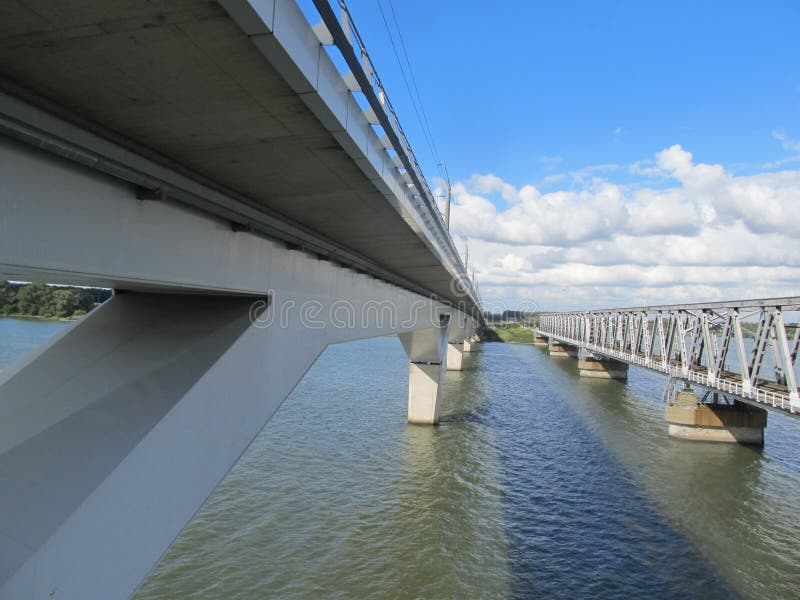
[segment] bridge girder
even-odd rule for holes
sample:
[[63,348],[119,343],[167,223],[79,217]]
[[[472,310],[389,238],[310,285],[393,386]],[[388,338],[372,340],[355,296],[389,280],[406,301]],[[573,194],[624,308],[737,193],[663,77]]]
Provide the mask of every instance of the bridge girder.
[[[594,354],[637,365],[674,377],[678,377],[750,402],[761,404],[795,415],[800,415],[800,403],[795,365],[800,345],[800,327],[787,325],[783,314],[800,310],[800,297],[779,298],[708,303],[651,306],[571,312],[544,313],[539,316],[536,331],[541,335],[575,345]],[[744,322],[749,319],[758,323],[752,348],[747,349]],[[775,371],[770,378],[765,367],[769,354]],[[731,356],[736,356],[736,363],[731,365]]]

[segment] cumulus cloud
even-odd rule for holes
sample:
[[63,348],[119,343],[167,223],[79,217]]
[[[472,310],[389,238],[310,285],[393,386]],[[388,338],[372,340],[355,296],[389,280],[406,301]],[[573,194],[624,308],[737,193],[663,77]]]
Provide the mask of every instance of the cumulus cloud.
[[[736,176],[720,165],[697,162],[691,153],[678,144],[655,153],[653,159],[629,166],[625,172],[643,177],[640,182],[622,185],[597,176],[622,169],[614,164],[591,170],[571,189],[542,193],[535,185],[513,186],[495,174],[477,175],[454,185],[453,230],[470,238],[470,255],[485,296],[511,301],[531,298],[545,308],[576,308],[592,306],[764,296],[800,294],[800,238],[796,217],[800,203],[800,171],[785,171]],[[661,186],[647,187],[656,178]]]

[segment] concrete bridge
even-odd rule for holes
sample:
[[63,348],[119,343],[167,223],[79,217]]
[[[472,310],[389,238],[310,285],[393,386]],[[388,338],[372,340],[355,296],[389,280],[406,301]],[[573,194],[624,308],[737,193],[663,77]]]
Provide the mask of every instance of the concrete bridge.
[[328,344],[396,333],[409,356],[408,420],[415,423],[437,423],[443,369],[458,369],[482,321],[479,299],[366,49],[345,8],[315,0],[320,22],[309,22],[293,0],[140,2],[35,0],[0,4],[0,278],[113,287],[114,298],[31,356],[0,374],[0,598],[128,598],[161,555]]
[[[569,356],[579,359],[580,376],[623,380],[627,379],[628,365],[633,364],[658,372],[685,383],[683,390],[672,381],[668,389],[666,414],[672,436],[685,438],[763,443],[763,429],[766,425],[766,415],[761,406],[800,417],[800,404],[795,367],[800,341],[800,329],[795,322],[791,327],[784,321],[784,314],[800,311],[800,296],[759,300],[656,306],[541,314],[534,332],[534,343],[548,346],[551,356]],[[747,348],[744,324],[747,320],[756,325],[752,347]],[[691,383],[707,391],[701,403],[690,389]]]

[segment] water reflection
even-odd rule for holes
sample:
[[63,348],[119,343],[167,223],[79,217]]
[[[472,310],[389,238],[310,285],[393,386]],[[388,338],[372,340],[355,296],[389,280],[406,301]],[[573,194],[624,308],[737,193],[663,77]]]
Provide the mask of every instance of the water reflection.
[[443,398],[443,414],[439,427],[408,426],[405,431],[402,461],[405,477],[401,479],[396,494],[408,499],[400,504],[397,525],[412,541],[409,548],[407,580],[399,587],[419,597],[475,597],[498,598],[507,596],[508,570],[503,522],[502,496],[494,434],[481,417],[486,401],[475,378],[475,363],[481,359],[475,353],[464,357],[464,372],[447,372]]
[[800,483],[795,464],[790,468],[787,458],[800,440],[794,420],[776,413],[770,413],[765,450],[734,444],[713,444],[670,439],[667,435],[661,394],[667,378],[631,366],[628,385],[612,381],[585,380],[576,377],[571,366],[549,361],[555,371],[563,374],[562,384],[572,391],[570,404],[589,430],[597,437],[674,528],[691,540],[702,553],[710,558],[725,580],[743,595],[796,598],[800,576],[800,548],[795,508],[800,500]]
[[685,442],[668,438],[661,397],[666,378],[632,366],[628,383],[579,379],[575,359],[550,360],[545,348],[489,343],[464,356],[466,371],[446,374],[441,425],[435,428],[406,425],[407,362],[397,339],[378,339],[329,348],[196,517],[140,591],[137,599],[206,598],[430,597],[435,598],[642,597],[748,597],[793,598],[800,596],[800,531],[795,508],[800,505],[799,422],[771,412],[763,453],[749,447]]
[[[609,435],[624,436],[625,422],[637,419],[636,407],[609,403],[609,398],[620,395],[626,387],[615,381],[588,381],[577,378],[577,360],[552,360],[538,347],[505,347],[487,380],[497,383],[494,391],[508,400],[495,416],[502,431],[502,454],[507,476],[507,521],[514,572],[513,589],[517,597],[567,596],[576,597],[678,596],[699,598],[732,596],[732,592],[699,549],[654,508],[653,502],[607,444]],[[507,380],[528,382],[529,390],[523,395],[517,389],[508,394],[502,384]]]

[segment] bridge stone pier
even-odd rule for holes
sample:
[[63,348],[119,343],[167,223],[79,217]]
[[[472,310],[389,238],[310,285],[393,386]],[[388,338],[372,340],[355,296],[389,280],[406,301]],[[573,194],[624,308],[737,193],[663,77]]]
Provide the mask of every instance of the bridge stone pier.
[[665,410],[665,418],[668,423],[668,432],[670,437],[696,441],[727,442],[761,446],[764,444],[764,430],[767,424],[767,410],[736,401],[730,404],[709,403],[709,404],[700,403],[697,395],[692,389],[684,389],[676,392],[674,399],[667,403]]
[[294,0],[148,3],[119,0],[0,2],[0,279],[110,287],[114,297],[31,355],[0,373],[0,600],[117,599],[130,597],[169,545],[328,345],[395,334],[409,357],[408,389],[397,389],[398,402],[408,401],[408,422],[434,424],[439,421],[441,389],[450,346],[457,349],[484,324],[478,295],[347,8],[313,0],[320,22],[311,23]]
[[579,375],[583,377],[599,379],[611,379],[625,381],[628,376],[628,364],[614,359],[600,358],[590,355],[580,355],[578,358]]
[[548,338],[535,330],[533,340],[533,344],[537,346],[548,346]]
[[563,357],[578,358],[578,349],[576,346],[552,339],[548,339],[548,352],[551,357]]

